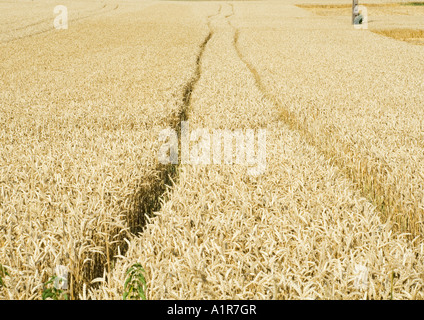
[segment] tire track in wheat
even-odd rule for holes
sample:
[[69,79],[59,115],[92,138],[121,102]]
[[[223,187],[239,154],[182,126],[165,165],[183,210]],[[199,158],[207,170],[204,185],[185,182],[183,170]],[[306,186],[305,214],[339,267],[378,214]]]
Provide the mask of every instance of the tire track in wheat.
[[[164,201],[166,201],[167,191],[178,179],[178,168],[179,164],[162,164],[158,163],[156,167],[152,169],[151,174],[145,177],[140,181],[139,186],[129,198],[130,208],[126,216],[127,230],[118,229],[110,230],[109,239],[116,239],[110,242],[106,241],[105,255],[99,253],[94,256],[92,270],[85,272],[92,275],[89,282],[102,277],[105,269],[110,276],[112,267],[118,256],[124,256],[128,249],[128,242],[132,235],[136,235],[142,232],[149,218],[153,217],[155,213],[160,210]],[[195,60],[195,65],[193,74],[183,87],[181,94],[181,99],[176,113],[169,121],[169,126],[177,132],[180,138],[180,123],[188,118],[188,111],[190,107],[192,92],[201,75],[201,64],[203,55],[205,48],[213,33],[209,25],[209,21],[214,15],[208,17],[209,32],[200,45],[198,53]],[[73,296],[78,296],[78,290]]]
[[[263,95],[281,111],[280,119],[291,129],[300,133],[309,144],[317,148],[331,164],[339,168],[354,184],[364,197],[370,201],[376,208],[385,222],[391,223],[394,231],[411,232],[411,237],[420,236],[422,233],[422,227],[418,223],[412,225],[413,220],[423,216],[424,212],[417,205],[413,206],[405,204],[408,201],[402,201],[403,196],[400,191],[396,190],[396,186],[385,184],[392,169],[383,163],[379,168],[373,167],[365,157],[359,161],[347,161],[346,158],[350,159],[354,159],[355,151],[348,145],[342,144],[344,150],[339,151],[335,149],[330,136],[325,145],[309,130],[308,125],[305,121],[302,122],[296,115],[283,105],[270,92],[266,87],[260,75],[252,63],[243,54],[239,42],[240,30],[236,27],[228,20],[229,25],[233,27],[234,31],[234,47],[240,59],[250,71],[255,80],[256,85]],[[230,4],[233,10],[231,14],[225,17],[229,18],[234,15],[234,6]]]
[[[178,179],[178,170],[179,164],[159,164],[153,170],[153,174],[145,178],[141,185],[130,198],[132,210],[128,213],[127,222],[131,235],[137,235],[142,233],[148,219],[154,216],[156,212],[160,210],[164,201],[166,201],[167,191]],[[208,33],[200,45],[195,64],[194,72],[192,76],[183,87],[182,96],[179,107],[176,114],[170,119],[169,126],[177,132],[178,138],[180,141],[181,133],[181,121],[187,121],[191,102],[192,93],[201,76],[201,67],[203,55],[206,47],[213,34],[210,22],[213,17],[218,16],[223,6],[219,6],[218,13],[207,17]],[[111,256],[111,260],[115,262],[117,253],[121,256],[125,254],[128,248],[128,242],[123,240],[115,244],[113,248],[108,248],[107,252],[108,262]],[[98,272],[94,278],[101,276],[104,264],[99,261],[95,268]]]
[[[139,189],[134,196],[135,209],[130,218],[130,230],[134,235],[142,231],[146,223],[146,216],[152,217],[155,212],[160,210],[161,206],[161,199],[165,198],[166,191],[178,177],[178,168],[179,164],[159,164],[154,171],[158,173],[155,177],[150,177],[150,182]],[[201,44],[196,59],[196,63],[194,73],[190,80],[184,85],[181,103],[178,112],[170,121],[170,127],[177,132],[179,139],[181,135],[181,121],[186,121],[188,118],[192,94],[194,88],[201,76],[201,65],[204,52],[207,45],[213,34],[210,24],[210,20],[214,17],[220,14],[222,6],[220,6],[217,14],[208,16],[208,23],[209,32]]]

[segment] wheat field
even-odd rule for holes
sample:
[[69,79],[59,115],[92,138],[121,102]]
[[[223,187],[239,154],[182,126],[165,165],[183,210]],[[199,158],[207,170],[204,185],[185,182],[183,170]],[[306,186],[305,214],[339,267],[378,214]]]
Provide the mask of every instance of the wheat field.
[[[69,13],[69,28],[61,31],[53,27],[55,0],[25,1],[0,1],[0,268],[0,299],[42,299],[46,284],[59,264],[68,268],[68,298],[78,300],[123,299],[128,268],[139,262],[145,270],[146,299],[424,299],[424,76],[424,7],[400,1],[369,0],[362,5],[369,7],[368,29],[356,30],[351,24],[351,2],[333,0],[229,1],[158,1],[114,0],[64,1]],[[167,128],[175,131],[180,144],[183,138],[182,120],[195,129],[266,132],[266,168],[258,175],[250,175],[248,166],[238,163],[183,164],[181,150],[178,163],[163,164],[159,161],[160,133]]]

